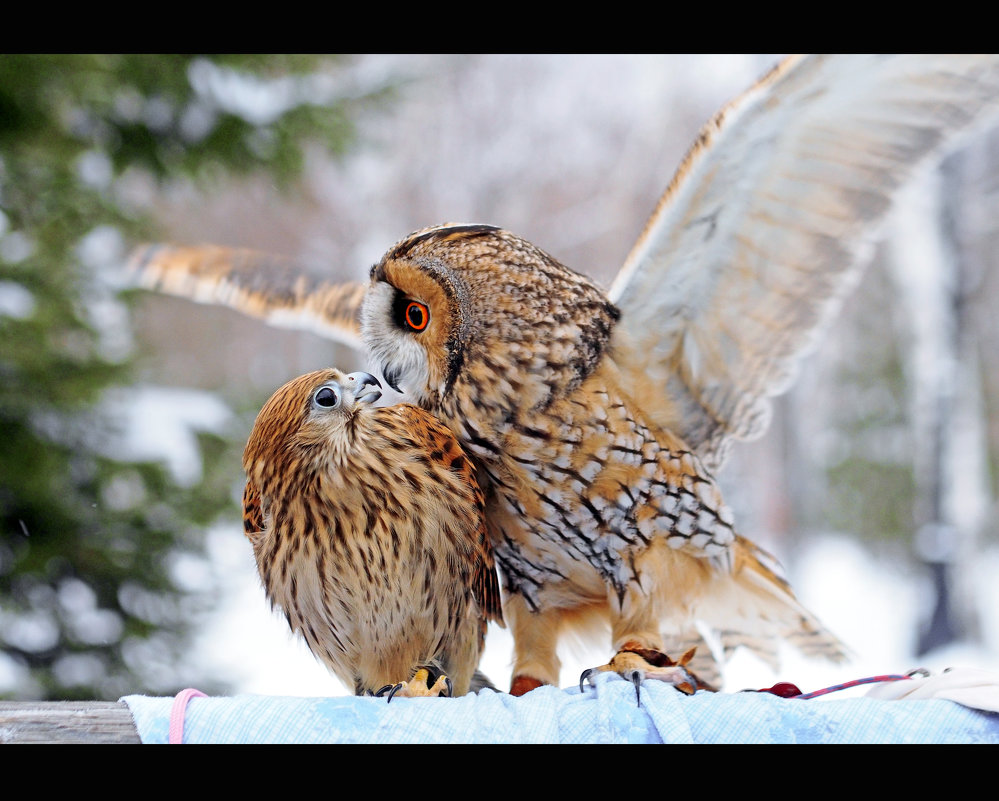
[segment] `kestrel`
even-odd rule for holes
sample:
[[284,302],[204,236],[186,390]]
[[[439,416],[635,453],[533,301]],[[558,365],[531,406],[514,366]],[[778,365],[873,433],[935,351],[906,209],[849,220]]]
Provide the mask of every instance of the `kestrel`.
[[292,629],[302,635],[315,656],[357,694],[447,695],[467,693],[478,665],[489,620],[502,621],[498,579],[484,521],[483,500],[472,464],[450,431],[427,412],[408,404],[379,408],[369,404],[380,397],[380,384],[371,375],[326,369],[298,377],[277,390],[258,415],[244,453],[244,524],[268,598],[283,610]]

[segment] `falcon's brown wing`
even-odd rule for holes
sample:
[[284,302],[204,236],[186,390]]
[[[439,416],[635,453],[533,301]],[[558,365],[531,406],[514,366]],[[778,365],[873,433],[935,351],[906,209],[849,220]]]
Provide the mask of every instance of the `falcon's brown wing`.
[[485,524],[485,503],[483,491],[477,475],[475,463],[469,458],[450,429],[429,412],[408,403],[393,407],[394,412],[403,416],[408,422],[408,430],[414,438],[423,438],[430,461],[437,461],[457,476],[470,491],[474,499],[475,519],[469,519],[469,527],[464,533],[473,552],[472,591],[483,616],[483,625],[491,620],[504,627],[502,609],[500,585],[491,542]]
[[264,514],[259,490],[253,482],[248,480],[244,487],[242,504],[243,510],[242,515],[245,535],[253,544],[261,537],[264,527]]

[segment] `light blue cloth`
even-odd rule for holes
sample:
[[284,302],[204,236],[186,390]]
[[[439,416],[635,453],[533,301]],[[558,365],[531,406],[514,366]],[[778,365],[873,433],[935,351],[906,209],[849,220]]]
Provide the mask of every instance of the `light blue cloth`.
[[[634,686],[614,674],[598,674],[595,689],[541,687],[521,698],[488,690],[456,699],[384,699],[360,697],[306,698],[261,696],[194,698],[187,706],[184,743],[786,743],[999,743],[999,714],[974,710],[948,700],[878,700],[870,698],[807,700],[784,699],[765,693],[716,694],[701,692],[689,697],[658,681],[643,682],[641,706],[636,705]],[[173,697],[128,696],[122,699],[129,706],[143,743],[167,743]]]

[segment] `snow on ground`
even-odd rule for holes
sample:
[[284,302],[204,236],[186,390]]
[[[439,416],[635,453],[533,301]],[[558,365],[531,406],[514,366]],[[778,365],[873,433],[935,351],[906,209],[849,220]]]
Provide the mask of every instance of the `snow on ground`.
[[[805,659],[788,647],[783,653],[783,667],[777,675],[750,654],[737,654],[727,670],[726,691],[767,687],[779,680],[793,682],[806,692],[858,678],[925,667],[935,672],[957,665],[999,670],[996,648],[999,641],[999,588],[987,578],[999,571],[999,549],[982,554],[976,578],[985,643],[978,645],[959,645],[918,659],[914,654],[917,620],[922,611],[920,578],[895,566],[876,561],[860,545],[844,537],[823,536],[804,551],[791,574],[801,600],[850,647],[856,658],[846,665],[829,665]],[[303,641],[292,637],[281,613],[269,610],[248,545],[237,527],[213,529],[209,540],[212,560],[224,588],[224,602],[201,636],[197,659],[232,679],[234,693],[304,696],[347,695],[351,692],[313,658]],[[512,639],[508,631],[492,625],[481,667],[501,690],[509,686]],[[605,662],[610,655],[609,644],[587,650],[565,648],[561,686],[575,686],[583,669]],[[863,694],[869,688],[861,687],[848,691],[853,695]]]

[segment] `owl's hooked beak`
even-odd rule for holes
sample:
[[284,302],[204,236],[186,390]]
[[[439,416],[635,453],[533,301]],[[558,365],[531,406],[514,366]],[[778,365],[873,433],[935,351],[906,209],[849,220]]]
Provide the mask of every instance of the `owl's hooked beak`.
[[382,374],[389,386],[397,393],[404,394],[402,389],[398,386],[399,376],[399,370],[391,365],[386,365],[382,367]]
[[346,376],[347,381],[354,387],[354,403],[372,403],[378,400],[382,395],[380,382],[375,377],[368,373],[364,372],[354,372]]

